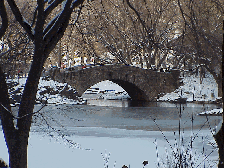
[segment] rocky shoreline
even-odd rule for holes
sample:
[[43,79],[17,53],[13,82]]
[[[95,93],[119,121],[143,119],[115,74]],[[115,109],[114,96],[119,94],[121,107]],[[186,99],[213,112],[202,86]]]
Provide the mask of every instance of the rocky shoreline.
[[[57,84],[53,87],[52,88],[51,84],[43,85],[44,82],[41,81],[47,81],[52,82],[46,77],[42,78],[38,87],[36,102],[36,104],[82,104],[86,104],[86,100],[85,100],[81,97],[79,97],[75,89],[74,89],[67,84],[61,84],[55,83]],[[26,78],[22,78],[18,80],[14,79],[13,81],[13,79],[7,80],[8,89],[10,94],[9,97],[11,106],[15,106],[19,105],[22,97],[22,93],[25,86],[25,82]]]

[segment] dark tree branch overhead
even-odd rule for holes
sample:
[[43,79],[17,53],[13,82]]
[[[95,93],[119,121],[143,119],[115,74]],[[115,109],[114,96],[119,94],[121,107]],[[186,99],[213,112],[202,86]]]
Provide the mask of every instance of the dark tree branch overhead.
[[5,33],[8,26],[8,20],[6,11],[4,3],[4,0],[0,0],[0,16],[2,20],[2,23],[0,29],[0,38],[3,37],[3,36]]
[[32,28],[35,23],[37,15],[37,11],[38,11],[36,7],[33,17],[33,20],[31,24],[31,26]]
[[145,25],[144,21],[141,19],[140,15],[136,9],[130,4],[129,0],[126,0],[127,3],[130,8],[134,11],[138,18],[138,19],[143,27],[147,34],[149,34],[149,32]]
[[[80,0],[77,0],[73,2],[72,0],[67,0],[70,1],[66,3],[62,11],[53,18],[46,27],[44,31],[44,40],[47,41],[48,39],[52,39],[50,37],[58,31],[59,27],[61,27],[66,26],[62,23],[65,23],[66,20],[69,20],[70,16],[69,18],[68,15],[71,15],[74,8],[79,6],[80,5],[84,2],[84,0],[78,1]],[[56,7],[61,3],[64,1],[62,0],[55,0],[57,1],[53,1],[51,5],[45,10],[45,17]],[[78,12],[78,17],[80,14],[80,12],[82,8],[80,8],[80,10]],[[57,27],[58,25],[58,29]],[[66,25],[67,27],[67,24]]]
[[74,9],[74,8],[79,6],[79,5],[83,4],[84,0],[74,0],[72,3],[72,4],[71,8]]
[[65,0],[55,0],[52,2],[51,3],[45,10],[44,18],[45,17],[46,18],[52,11],[53,10],[61,3]]
[[79,17],[81,13],[82,6],[81,4],[85,1],[83,0],[78,0],[73,3],[72,2],[72,7],[68,4],[65,5],[64,10],[65,11],[67,11],[63,13],[62,11],[61,15],[57,15],[51,22],[53,22],[45,29],[49,29],[48,30],[44,30],[45,34],[44,35],[44,41],[46,45],[46,49],[45,51],[46,53],[50,53],[50,52],[55,46],[62,37],[69,23],[69,20],[74,8],[79,6],[80,4],[80,7],[78,11],[77,18],[75,21],[75,23],[77,22]]
[[45,23],[44,12],[44,5],[43,1],[45,0],[37,0],[37,6],[38,4],[37,8],[38,12],[37,16],[37,20],[35,28],[35,31],[34,36],[35,34],[34,42],[40,43],[41,42],[42,42],[44,34],[43,36],[43,28]]
[[44,30],[43,35],[44,33],[44,37],[46,35],[53,26],[59,17],[60,15],[60,13],[56,15],[49,23]]
[[8,3],[16,19],[25,30],[28,34],[31,40],[34,40],[34,34],[33,34],[31,25],[28,23],[22,15],[19,9],[14,0],[7,0]]
[[[140,15],[138,11],[130,4],[129,0],[126,0],[126,1],[128,5],[135,13],[138,18],[138,19],[143,27],[145,31],[148,38],[148,39],[152,44],[153,46],[155,44],[154,37],[146,26],[144,21],[142,20]],[[162,14],[162,11],[161,12]]]
[[44,40],[46,44],[51,40],[53,36],[58,35],[56,34],[58,30],[58,29],[62,27],[65,22],[65,20],[69,20],[68,13],[69,15],[71,14],[73,9],[71,8],[70,8],[72,0],[68,0],[64,7],[63,11],[58,14],[56,18],[56,19],[53,20],[53,24],[52,22],[49,28],[48,29],[48,33],[47,31],[44,37]]

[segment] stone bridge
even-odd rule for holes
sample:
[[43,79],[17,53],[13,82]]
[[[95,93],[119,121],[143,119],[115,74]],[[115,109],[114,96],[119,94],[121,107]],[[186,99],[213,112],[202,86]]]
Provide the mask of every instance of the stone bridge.
[[120,65],[105,65],[103,66],[95,66],[78,70],[68,71],[64,70],[56,69],[50,73],[53,79],[59,82],[66,82],[77,90],[79,96],[81,96],[87,89],[96,84],[102,81],[109,80],[117,84],[123,88],[129,95],[133,100],[144,101],[155,101],[158,97],[163,95],[163,94],[171,92],[178,88],[179,84],[179,78],[180,72],[177,70],[171,70],[171,72],[159,72],[147,69],[144,69],[132,66]]

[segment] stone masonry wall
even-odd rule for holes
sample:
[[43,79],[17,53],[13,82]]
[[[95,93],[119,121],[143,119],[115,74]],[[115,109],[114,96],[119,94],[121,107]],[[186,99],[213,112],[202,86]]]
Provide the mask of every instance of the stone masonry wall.
[[180,72],[176,70],[169,72],[157,72],[152,70],[142,69],[137,67],[121,65],[106,65],[104,66],[96,66],[89,68],[74,71],[70,71],[55,69],[50,72],[52,78],[60,82],[65,82],[72,86],[78,91],[79,95],[82,95],[86,90],[92,86],[97,83],[105,80],[109,80],[116,83],[121,86],[125,90],[126,90],[133,100],[155,101],[157,97],[166,93],[174,91],[179,85],[179,78]]

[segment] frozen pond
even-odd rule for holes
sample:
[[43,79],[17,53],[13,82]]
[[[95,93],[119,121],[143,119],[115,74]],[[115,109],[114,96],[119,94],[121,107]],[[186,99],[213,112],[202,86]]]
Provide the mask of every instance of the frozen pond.
[[[28,150],[28,163],[29,168],[48,167],[52,167],[59,168],[63,167],[102,168],[104,163],[101,154],[105,155],[105,150],[107,149],[106,153],[111,153],[109,161],[109,168],[113,167],[116,160],[116,167],[121,168],[124,164],[134,168],[143,167],[142,162],[146,159],[149,163],[146,167],[152,168],[156,167],[157,158],[156,153],[155,139],[157,139],[157,145],[160,157],[165,159],[165,146],[171,152],[170,146],[165,140],[165,136],[173,148],[176,140],[172,132],[176,131],[176,139],[179,139],[178,135],[179,115],[181,108],[181,127],[184,132],[183,138],[184,140],[184,146],[190,145],[190,139],[192,124],[191,120],[192,114],[194,118],[193,125],[193,130],[195,137],[193,145],[193,152],[197,151],[195,156],[200,158],[196,162],[196,166],[201,163],[204,155],[206,156],[211,153],[207,158],[205,164],[209,166],[218,159],[217,150],[209,143],[215,143],[211,132],[223,117],[215,116],[208,117],[208,122],[205,116],[197,116],[197,114],[203,111],[208,111],[217,107],[216,105],[208,104],[203,105],[197,104],[188,104],[180,106],[179,104],[158,103],[142,104],[142,107],[135,106],[141,104],[133,104],[127,101],[120,101],[121,105],[118,105],[118,102],[110,104],[103,103],[103,106],[96,106],[98,102],[93,100],[89,105],[50,105],[43,109],[41,112],[45,120],[40,116],[34,117],[34,122],[32,126]],[[3,136],[1,130],[0,137],[0,156],[7,161],[7,151],[4,142]],[[78,149],[70,143],[66,140],[71,140],[80,144]],[[47,127],[46,121],[56,130],[54,131]],[[202,141],[204,141],[204,146],[206,153],[201,154],[203,145]],[[164,137],[159,129],[163,130]]]

